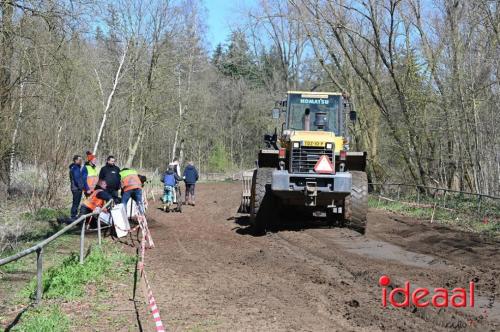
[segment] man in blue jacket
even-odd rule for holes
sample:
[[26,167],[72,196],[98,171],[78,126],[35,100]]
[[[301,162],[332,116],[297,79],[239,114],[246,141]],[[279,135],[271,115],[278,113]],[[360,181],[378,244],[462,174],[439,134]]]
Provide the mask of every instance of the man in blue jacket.
[[194,166],[192,161],[190,161],[184,170],[184,179],[186,186],[186,204],[190,205],[195,206],[195,185],[199,178],[198,172],[196,168]]
[[72,194],[71,220],[73,220],[77,217],[78,209],[81,200],[84,187],[82,169],[82,157],[76,154],[73,158],[73,163],[69,167],[70,187]]

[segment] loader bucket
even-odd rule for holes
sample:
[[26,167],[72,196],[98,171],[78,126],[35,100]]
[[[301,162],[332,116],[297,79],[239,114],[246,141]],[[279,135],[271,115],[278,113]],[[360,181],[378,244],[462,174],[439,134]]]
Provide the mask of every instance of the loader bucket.
[[254,171],[250,171],[244,171],[242,177],[242,194],[240,206],[238,210],[239,213],[250,213],[250,202],[251,192],[252,180]]

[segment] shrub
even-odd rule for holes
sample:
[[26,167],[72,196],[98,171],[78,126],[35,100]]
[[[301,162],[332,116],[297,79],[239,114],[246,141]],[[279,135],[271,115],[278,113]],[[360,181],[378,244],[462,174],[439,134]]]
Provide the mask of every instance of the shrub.
[[223,172],[227,171],[232,167],[231,162],[229,154],[225,148],[222,143],[218,142],[215,146],[209,158],[209,167],[212,171],[219,172]]

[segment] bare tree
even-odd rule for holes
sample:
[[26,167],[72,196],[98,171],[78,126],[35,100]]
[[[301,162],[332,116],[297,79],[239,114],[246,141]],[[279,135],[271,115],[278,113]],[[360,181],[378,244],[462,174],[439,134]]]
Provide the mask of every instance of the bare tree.
[[102,102],[103,110],[101,123],[98,132],[96,141],[94,145],[93,151],[94,155],[97,152],[101,138],[106,122],[109,109],[110,111],[112,101],[118,85],[122,75],[122,71],[127,55],[128,45],[125,45],[121,56],[118,63],[118,67],[114,76],[112,83],[112,87],[106,99],[103,87],[98,71],[95,67],[94,69],[99,86],[102,98]]

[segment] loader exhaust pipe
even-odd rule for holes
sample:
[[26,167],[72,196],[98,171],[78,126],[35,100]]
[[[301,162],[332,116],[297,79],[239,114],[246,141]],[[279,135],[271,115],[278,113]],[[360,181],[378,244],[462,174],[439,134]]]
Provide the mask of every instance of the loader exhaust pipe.
[[325,112],[320,111],[315,113],[315,119],[314,124],[317,128],[319,130],[324,130],[325,128],[328,124],[328,120],[327,113]]

